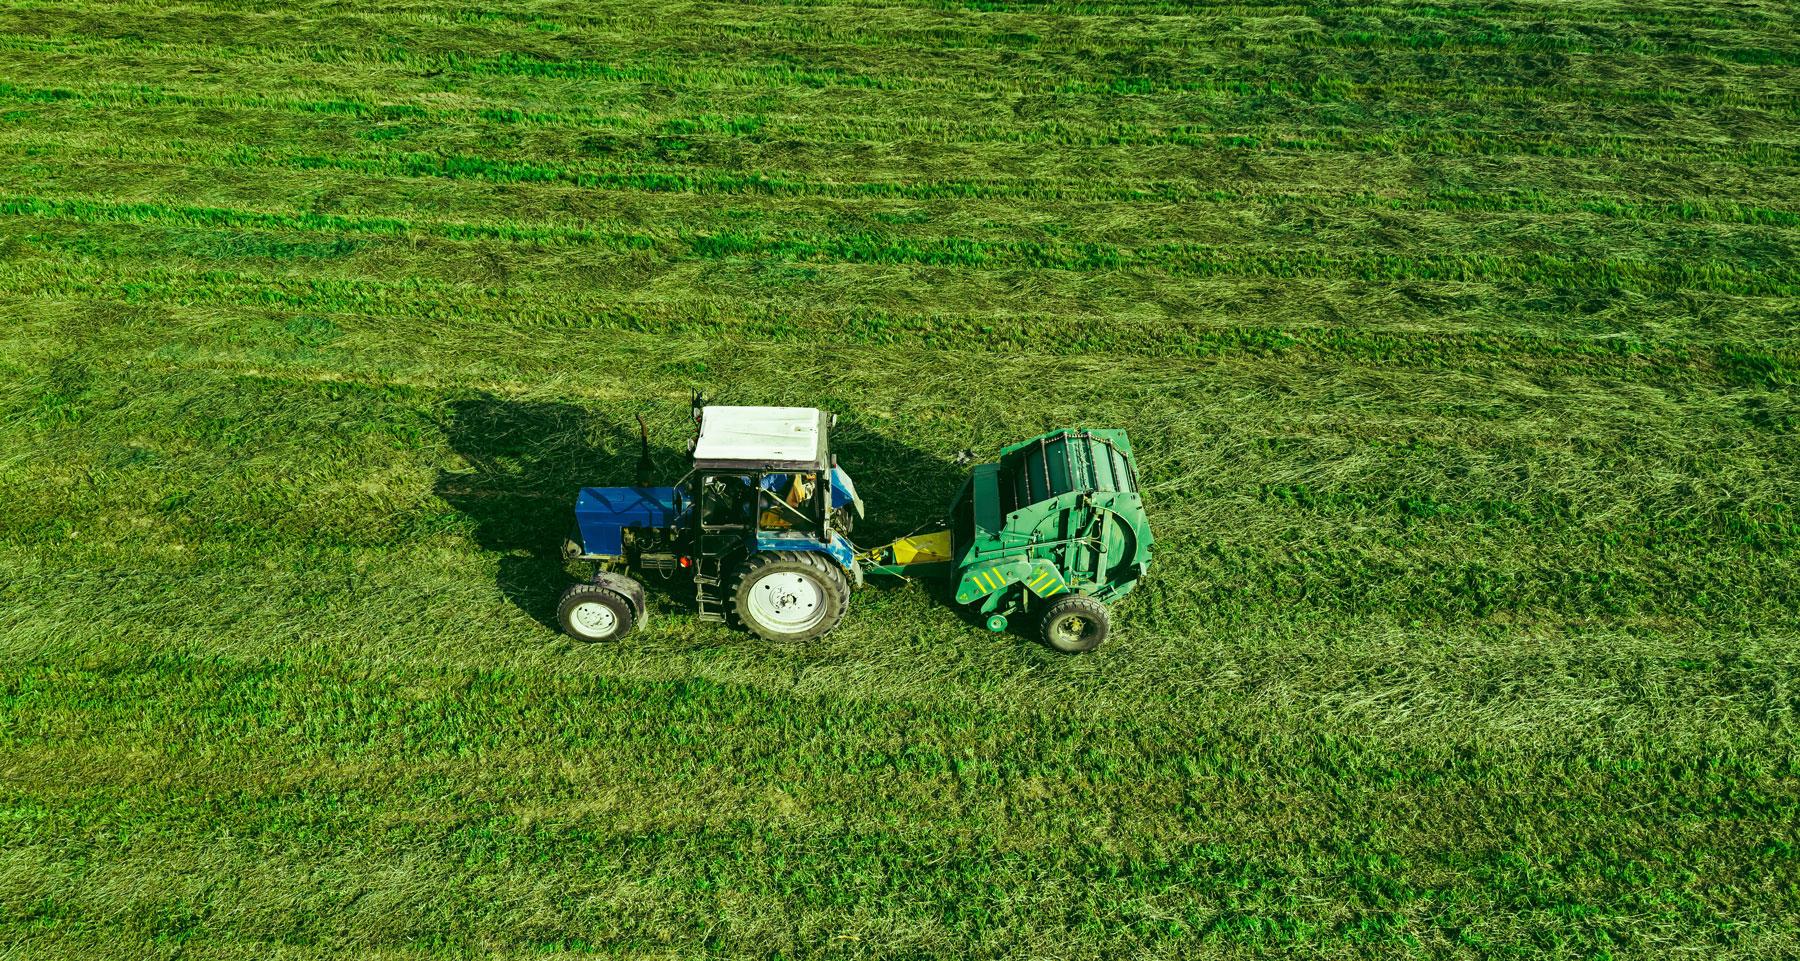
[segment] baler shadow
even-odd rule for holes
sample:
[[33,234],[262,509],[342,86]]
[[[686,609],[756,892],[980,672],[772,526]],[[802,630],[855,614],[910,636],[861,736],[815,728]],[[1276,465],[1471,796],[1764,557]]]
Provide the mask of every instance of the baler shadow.
[[941,519],[968,476],[968,467],[873,432],[864,425],[841,417],[831,434],[832,449],[840,463],[857,484],[867,512],[851,536],[859,546],[874,546],[934,524]]
[[[439,472],[433,491],[473,523],[475,540],[482,549],[502,554],[496,583],[508,600],[543,625],[556,631],[556,600],[578,572],[561,558],[560,547],[572,529],[575,494],[580,487],[636,484],[640,441],[631,411],[609,416],[569,403],[513,400],[484,393],[453,402],[440,427],[467,467]],[[967,476],[965,467],[902,444],[842,419],[832,433],[832,446],[842,465],[858,483],[868,514],[850,536],[860,545],[881,543],[936,521]],[[641,412],[650,428],[654,483],[671,484],[687,471],[686,443],[692,433],[685,406],[646,404]],[[687,612],[693,609],[692,583],[685,577],[663,577],[641,576],[657,610]]]

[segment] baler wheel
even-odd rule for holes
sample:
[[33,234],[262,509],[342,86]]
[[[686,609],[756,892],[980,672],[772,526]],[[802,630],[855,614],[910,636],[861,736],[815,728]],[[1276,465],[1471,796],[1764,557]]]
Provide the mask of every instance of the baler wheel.
[[1106,605],[1092,598],[1078,595],[1069,595],[1054,602],[1044,610],[1040,623],[1040,638],[1052,648],[1062,653],[1081,653],[1094,650],[1107,638],[1110,628],[1110,618]]
[[807,641],[825,635],[838,626],[849,604],[849,586],[841,568],[831,559],[818,552],[759,552],[746,561],[733,581],[730,592],[736,617],[745,627],[767,640],[781,642]]
[[557,621],[566,634],[578,640],[589,642],[609,641],[622,636],[632,629],[636,620],[631,604],[619,593],[592,583],[577,583],[565,590],[560,598],[557,611]]

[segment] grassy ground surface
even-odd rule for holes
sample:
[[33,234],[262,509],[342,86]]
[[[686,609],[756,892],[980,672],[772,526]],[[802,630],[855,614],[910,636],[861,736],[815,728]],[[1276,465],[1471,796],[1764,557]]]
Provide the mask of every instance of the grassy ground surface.
[[[1319,4],[406,1],[393,4],[17,0],[0,18],[0,957],[612,956],[1015,957],[1388,956],[1791,957],[1800,952],[1800,616],[1800,25],[1776,0]],[[1114,642],[1081,659],[985,632],[917,586],[864,589],[840,632],[800,650],[692,622],[678,588],[660,588],[652,629],[613,647],[572,645],[544,625],[567,576],[554,555],[575,486],[630,478],[634,413],[677,450],[691,387],[733,402],[819,404],[842,415],[839,449],[887,533],[935,516],[961,477],[950,458],[1074,422],[1131,431],[1161,547],[1153,580],[1121,607]]]

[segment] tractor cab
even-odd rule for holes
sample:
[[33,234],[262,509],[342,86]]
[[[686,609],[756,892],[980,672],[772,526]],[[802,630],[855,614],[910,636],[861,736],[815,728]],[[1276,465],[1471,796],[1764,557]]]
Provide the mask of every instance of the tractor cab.
[[699,410],[699,431],[692,446],[692,469],[689,485],[693,495],[697,560],[773,550],[813,551],[830,555],[849,573],[855,574],[854,550],[844,536],[862,507],[849,476],[837,466],[829,448],[830,414],[810,408],[707,406]]
[[809,535],[821,541],[827,540],[830,509],[828,489],[819,480],[830,470],[825,413],[808,408],[713,407],[700,410],[699,433],[692,444],[692,479],[702,532],[785,532]]
[[818,636],[835,627],[847,604],[848,585],[862,581],[855,550],[845,535],[863,509],[852,482],[830,453],[831,415],[813,408],[696,406],[697,434],[690,447],[690,471],[671,487],[583,488],[576,501],[577,531],[564,550],[569,559],[595,562],[598,570],[592,582],[571,587],[560,606],[559,617],[573,635],[595,641],[622,633],[643,617],[643,586],[627,572],[635,569],[670,576],[683,569],[693,576],[698,617],[723,622],[730,614],[766,638],[797,639]]

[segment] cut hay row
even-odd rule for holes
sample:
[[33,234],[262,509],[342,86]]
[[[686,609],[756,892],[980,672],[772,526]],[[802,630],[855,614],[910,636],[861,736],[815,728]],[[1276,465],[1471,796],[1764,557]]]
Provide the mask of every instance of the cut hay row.
[[[1791,66],[1800,53],[1765,49],[1710,52],[1718,65],[1696,72],[1688,62],[1709,52],[1695,45],[1628,57],[1616,64],[1598,55],[1576,57],[1559,70],[1547,70],[1539,52],[1446,51],[1430,53],[1431,63],[1364,64],[1366,58],[1342,47],[1255,49],[1232,48],[1204,58],[1137,50],[1114,58],[1129,63],[1098,74],[1081,69],[1098,51],[1065,58],[970,58],[942,63],[929,73],[891,74],[863,67],[855,47],[833,57],[808,45],[728,56],[672,55],[660,48],[632,58],[603,43],[571,50],[528,54],[500,42],[491,57],[461,47],[412,49],[404,46],[361,47],[285,42],[257,45],[211,43],[185,37],[166,41],[24,34],[0,37],[0,50],[28,54],[159,61],[169,66],[198,62],[226,68],[321,65],[384,76],[406,85],[447,74],[471,79],[521,77],[550,81],[575,79],[604,88],[653,83],[661,87],[730,93],[735,88],[784,87],[878,91],[883,94],[991,95],[995,92],[1085,94],[1091,97],[1193,95],[1235,97],[1265,93],[1290,93],[1330,101],[1359,92],[1378,93],[1386,84],[1419,85],[1426,79],[1450,78],[1455,86],[1537,89],[1528,79],[1546,75],[1547,88],[1578,84],[1599,92],[1619,70],[1679,90],[1726,82],[1773,101],[1784,100],[1779,67]],[[792,62],[801,58],[846,66],[797,68]]]
[[[1541,289],[1570,294],[1673,294],[1684,291],[1745,297],[1789,297],[1800,287],[1800,274],[1780,262],[1749,269],[1725,258],[1650,261],[1555,252],[1523,254],[1389,252],[1353,255],[1297,244],[1287,252],[1247,251],[1235,244],[1174,243],[1128,251],[1101,244],[1054,244],[974,240],[951,237],[918,240],[874,234],[758,236],[744,233],[692,233],[664,239],[635,233],[448,225],[431,232],[449,239],[533,240],[544,235],[613,253],[643,251],[638,266],[675,265],[687,259],[726,260],[737,258],[768,264],[864,264],[959,268],[987,271],[1149,272],[1187,278],[1301,278],[1388,282],[1480,283],[1500,288]],[[226,233],[196,238],[194,252],[210,260],[250,257],[337,259],[353,254],[358,246],[344,242],[299,241],[284,248],[281,239]],[[57,207],[10,200],[0,206],[0,213],[36,213]],[[371,279],[366,288],[378,291],[390,285]],[[112,214],[102,210],[93,220],[112,220]],[[81,205],[64,205],[62,211],[75,214]],[[53,284],[40,292],[69,292]],[[496,269],[509,274],[515,269],[500,263]],[[372,221],[383,233],[388,225]]]
[[[905,148],[863,155],[864,163],[848,165],[841,179],[830,171],[805,170],[811,163],[803,145],[782,144],[767,149],[731,146],[723,152],[735,162],[720,163],[717,153],[678,137],[673,149],[656,142],[638,158],[612,158],[614,144],[552,145],[553,158],[486,157],[460,142],[428,150],[371,136],[345,151],[246,147],[226,127],[172,144],[148,131],[134,131],[135,119],[123,130],[99,125],[80,140],[56,134],[29,136],[31,145],[20,151],[20,138],[0,128],[0,150],[30,157],[57,149],[82,164],[104,159],[142,163],[183,162],[201,166],[336,171],[376,178],[438,178],[504,184],[542,184],[593,190],[674,193],[719,193],[905,200],[1018,199],[1051,202],[1210,202],[1260,180],[1253,172],[1266,163],[1321,170],[1325,177],[1369,189],[1369,183],[1332,171],[1331,156],[1356,152],[1350,136],[1307,142],[1278,136],[1265,145],[1254,138],[1223,136],[1208,138],[1225,155],[1183,166],[1177,150],[1120,149],[1107,152],[1127,167],[1114,182],[1077,178],[1075,164],[1019,173],[1004,154],[997,159],[988,151],[961,150],[971,163],[935,165],[921,177]],[[1527,160],[1569,161],[1622,171],[1634,165],[1656,194],[1693,194],[1684,173],[1720,182],[1724,195],[1672,208],[1676,219],[1717,219],[1786,225],[1793,210],[1782,188],[1793,178],[1784,159],[1800,147],[1757,143],[1708,143],[1679,154],[1644,151],[1638,142],[1572,152],[1562,145],[1510,143],[1496,150],[1425,150],[1428,156],[1492,164],[1517,185],[1491,191],[1502,199],[1474,202],[1506,205],[1506,192],[1538,192],[1556,185],[1523,165]],[[1360,155],[1417,167],[1418,152],[1385,140]],[[1602,201],[1586,212],[1655,210],[1653,204]],[[1493,182],[1473,172],[1457,177],[1465,196]],[[984,166],[983,153],[1001,169],[968,179],[969,165]],[[1714,217],[1682,214],[1707,208],[1733,212]],[[1641,168],[1653,161],[1674,177]],[[1021,157],[1040,152],[1032,148],[1018,148]],[[1767,168],[1764,178],[1750,171]]]
[[[1079,66],[1105,62],[1104,54],[1137,49],[1192,55],[1220,49],[1272,53],[1288,49],[1423,50],[1448,53],[1494,50],[1613,53],[1639,57],[1687,54],[1746,64],[1790,63],[1795,44],[1763,29],[1782,16],[1774,7],[1681,18],[1632,16],[1630,10],[1561,5],[1552,21],[1540,10],[1508,10],[1499,5],[1455,11],[1441,7],[1268,10],[1217,10],[1188,6],[1189,17],[1148,22],[1131,16],[1071,18],[1048,9],[1038,16],[924,16],[901,26],[820,3],[792,13],[746,5],[714,6],[713,13],[736,13],[735,17],[694,16],[691,3],[679,20],[654,7],[622,9],[607,17],[567,9],[517,14],[457,8],[410,7],[374,15],[347,10],[323,22],[296,13],[263,8],[225,13],[235,43],[269,37],[269,48],[346,46],[332,41],[378,32],[412,45],[466,48],[471,39],[504,42],[509,47],[585,43],[630,49],[652,38],[710,52],[728,50],[750,43],[760,46],[803,44],[824,60],[852,51],[879,56],[931,50],[935,57],[984,50],[1070,55]],[[104,38],[117,20],[128,20],[140,41],[155,43],[160,36],[194,39],[190,9],[110,6],[94,4],[80,14],[43,8],[13,10],[9,25],[17,34],[43,36],[60,30]],[[433,40],[454,35],[454,45],[433,44]]]
[[[510,125],[604,131],[625,136],[882,143],[902,139],[926,139],[944,146],[1018,142],[1081,147],[1180,145],[1211,145],[1231,128],[1256,125],[1256,114],[1220,114],[1217,124],[1128,122],[1072,123],[1065,120],[1003,123],[924,116],[874,117],[845,107],[832,114],[769,112],[737,116],[669,112],[659,116],[642,112],[603,114],[572,104],[519,110],[502,97],[485,106],[440,107],[422,96],[409,103],[348,98],[339,85],[315,97],[247,97],[215,83],[188,84],[187,93],[168,86],[137,85],[79,89],[0,83],[0,98],[10,102],[96,107],[157,107],[200,108],[245,113],[262,111],[341,116],[362,122],[400,121]],[[1634,108],[1642,114],[1648,105],[1681,104],[1699,108],[1751,108],[1766,116],[1765,123],[1800,113],[1800,99],[1788,95],[1753,99],[1737,88],[1690,93],[1663,87],[1642,89],[1585,87],[1456,87],[1418,81],[1356,85],[1353,93],[1328,83],[1302,87],[1278,81],[1256,84],[1234,81],[1213,86],[1222,99],[1241,101],[1268,96],[1278,103],[1357,101],[1356,114],[1335,119],[1375,125],[1392,115],[1360,105],[1377,100],[1398,105],[1425,100],[1490,111],[1498,125],[1511,113],[1568,103],[1567,127],[1620,122],[1619,109]],[[1704,113],[1694,113],[1685,122],[1705,121]],[[1733,122],[1742,127],[1752,119],[1741,115]]]

